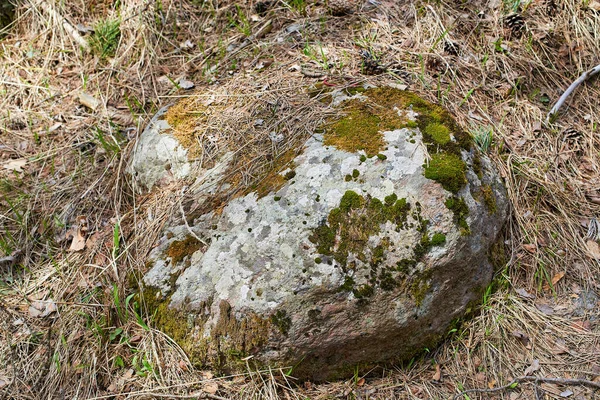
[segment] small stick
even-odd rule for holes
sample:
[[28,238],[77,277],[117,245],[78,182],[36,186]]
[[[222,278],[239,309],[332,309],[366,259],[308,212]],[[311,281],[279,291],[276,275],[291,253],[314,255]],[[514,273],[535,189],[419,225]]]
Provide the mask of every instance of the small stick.
[[454,396],[452,400],[456,400],[469,393],[492,393],[502,391],[516,387],[516,384],[526,382],[535,382],[536,384],[541,383],[550,383],[569,386],[569,385],[576,386],[584,386],[596,389],[600,389],[600,382],[596,382],[588,380],[582,379],[549,378],[530,376],[524,376],[516,378],[508,384],[500,387],[489,389],[484,389],[478,388],[465,390]]
[[90,47],[88,41],[82,37],[72,25],[50,5],[45,0],[41,0],[39,3],[40,7],[53,18],[58,21],[62,23],[62,25],[65,30],[86,52],[90,50]]
[[600,65],[598,65],[593,68],[585,72],[575,81],[570,85],[568,89],[564,92],[556,103],[552,108],[547,115],[546,119],[546,123],[551,123],[555,118],[559,110],[571,93],[582,83],[591,78],[600,72]]

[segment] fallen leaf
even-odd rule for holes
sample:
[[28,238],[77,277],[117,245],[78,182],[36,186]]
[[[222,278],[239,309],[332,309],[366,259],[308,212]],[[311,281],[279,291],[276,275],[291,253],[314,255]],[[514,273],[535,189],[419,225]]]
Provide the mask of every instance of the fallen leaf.
[[218,384],[215,382],[208,382],[203,385],[202,390],[207,393],[211,394],[215,394],[218,390]]
[[480,372],[475,375],[475,379],[480,383],[484,383],[486,379],[486,377],[484,373]]
[[512,335],[518,339],[525,347],[529,346],[530,342],[529,336],[524,333],[520,331],[517,330],[512,332]]
[[179,360],[179,361],[178,365],[181,370],[183,371],[187,371],[188,369],[186,362],[183,360]]
[[75,235],[73,235],[73,239],[71,244],[68,250],[71,251],[79,251],[84,249],[85,248],[86,240],[82,233],[82,232],[81,228],[80,228],[76,230]]
[[38,300],[31,303],[29,307],[29,315],[33,318],[42,318],[47,316],[52,313],[57,311],[57,307],[53,300],[43,301]]
[[549,305],[545,303],[537,303],[536,302],[535,307],[544,314],[547,315],[553,315],[554,313],[554,309]]
[[23,172],[23,168],[27,163],[27,159],[21,158],[22,159],[18,159],[12,160],[4,164],[3,163],[3,168],[9,170],[17,172]]
[[440,381],[441,379],[441,369],[439,364],[436,364],[436,370],[434,374],[432,379],[435,381]]
[[201,374],[202,378],[208,380],[212,379],[215,376],[209,371],[202,371]]
[[523,247],[525,250],[532,254],[536,252],[537,248],[538,247],[534,244],[524,244]]
[[537,297],[526,290],[523,288],[519,288],[515,290],[518,295],[523,298],[530,299],[534,299]]
[[491,389],[493,389],[495,386],[497,382],[495,379],[492,379],[488,384],[488,388]]
[[568,389],[560,393],[560,396],[564,398],[567,397],[569,397],[575,393]]
[[360,378],[357,382],[356,385],[359,386],[359,387],[364,386],[365,382],[365,379],[364,378]]
[[553,286],[557,284],[565,275],[565,272],[560,272],[556,274],[555,274],[552,279],[552,284]]
[[586,245],[589,253],[591,257],[597,260],[600,259],[600,245],[594,240],[589,239],[586,241]]
[[100,103],[96,98],[89,94],[85,92],[79,92],[79,96],[78,98],[80,103],[85,106],[95,111],[98,107]]
[[540,369],[539,361],[538,359],[534,359],[531,365],[525,370],[524,375],[525,376],[527,376],[532,375],[532,374]]
[[565,354],[569,354],[570,352],[564,341],[559,339],[555,342],[555,346],[552,352],[556,355]]

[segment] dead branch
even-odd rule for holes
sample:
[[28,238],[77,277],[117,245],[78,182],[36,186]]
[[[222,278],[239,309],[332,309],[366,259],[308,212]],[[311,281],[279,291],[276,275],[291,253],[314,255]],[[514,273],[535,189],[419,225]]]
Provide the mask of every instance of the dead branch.
[[533,382],[537,385],[539,383],[549,383],[570,386],[583,386],[596,389],[600,389],[600,382],[596,382],[588,380],[582,379],[549,378],[530,376],[523,376],[516,378],[508,384],[496,388],[488,389],[477,388],[465,390],[454,396],[452,400],[456,400],[465,395],[471,393],[491,393],[503,391],[510,389],[515,388],[517,384],[527,382]]
[[552,108],[547,115],[546,119],[546,123],[551,123],[555,118],[559,110],[562,106],[571,93],[582,83],[591,78],[600,72],[600,65],[598,65],[593,68],[583,73],[577,80],[572,83],[569,87],[561,96],[556,103]]
[[55,10],[52,5],[43,0],[39,1],[39,6],[56,21],[60,22],[65,30],[83,49],[86,52],[90,50],[89,44],[66,19]]

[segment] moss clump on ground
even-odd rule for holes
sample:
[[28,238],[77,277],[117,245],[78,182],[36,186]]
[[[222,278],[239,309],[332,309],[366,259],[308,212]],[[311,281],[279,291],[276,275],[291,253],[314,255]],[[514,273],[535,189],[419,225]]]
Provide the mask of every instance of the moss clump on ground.
[[188,156],[191,158],[199,157],[202,153],[202,146],[198,139],[198,127],[207,123],[212,112],[219,111],[218,107],[213,106],[210,111],[197,97],[188,97],[181,100],[168,109],[164,117],[172,129],[171,133],[178,141],[182,146],[188,150]]
[[174,265],[182,261],[185,257],[190,256],[197,251],[202,247],[202,243],[197,239],[191,236],[187,236],[184,240],[178,241],[173,241],[168,248],[165,253],[167,257],[170,257],[172,265]]
[[438,153],[433,155],[428,165],[425,166],[425,177],[437,181],[447,190],[453,193],[457,193],[466,183],[466,165],[463,160],[459,156],[449,153]]
[[482,185],[480,189],[483,200],[489,212],[493,214],[497,211],[496,199],[491,186],[489,185]]
[[445,201],[446,207],[452,211],[454,215],[454,221],[456,225],[460,228],[462,236],[470,233],[470,229],[466,220],[469,213],[468,207],[463,199],[459,197],[454,196],[449,198]]

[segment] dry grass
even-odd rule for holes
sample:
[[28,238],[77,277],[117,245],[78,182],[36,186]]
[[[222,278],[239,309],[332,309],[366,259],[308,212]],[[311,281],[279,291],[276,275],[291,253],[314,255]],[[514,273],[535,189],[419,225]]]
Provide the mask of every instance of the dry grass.
[[[68,8],[48,1],[71,25],[96,26],[101,21],[120,19],[120,35],[111,56],[83,52],[56,15],[50,15],[35,1],[21,0],[19,18],[0,45],[0,271],[0,394],[5,398],[191,398],[213,393],[211,398],[323,399],[447,399],[466,388],[499,386],[524,373],[534,360],[539,360],[538,376],[596,380],[600,374],[598,313],[594,296],[590,309],[579,305],[581,297],[598,291],[598,250],[585,243],[586,222],[600,213],[598,81],[581,86],[551,127],[540,124],[551,105],[580,73],[600,63],[600,17],[594,3],[537,1],[521,5],[526,30],[512,33],[505,20],[515,2],[410,2],[380,1],[377,7],[365,1],[359,13],[344,17],[328,16],[322,3],[309,2],[304,13],[289,5],[302,2],[273,1],[265,15],[256,15],[250,2],[208,1],[119,2],[71,2]],[[195,370],[179,347],[152,326],[151,318],[133,296],[136,278],[144,271],[144,259],[168,218],[178,218],[181,188],[174,186],[153,195],[135,196],[124,170],[136,137],[155,110],[189,94],[177,89],[178,78],[193,80],[198,88],[195,97],[220,102],[230,117],[211,120],[213,133],[220,135],[213,149],[203,141],[199,156],[234,148],[235,162],[231,179],[240,189],[255,184],[265,166],[299,143],[331,110],[317,99],[297,94],[309,85],[323,81],[339,87],[365,81],[375,84],[397,82],[449,109],[463,126],[474,131],[493,128],[494,142],[490,154],[506,182],[513,207],[513,217],[506,233],[506,266],[500,269],[494,292],[487,294],[482,307],[438,348],[403,366],[390,367],[348,381],[320,385],[298,384],[279,371],[250,372],[242,376],[215,378],[211,372]],[[510,392],[470,394],[470,398],[536,399],[535,384],[525,382]],[[359,50],[367,50],[389,68],[388,73],[365,77]],[[83,251],[68,251],[82,215],[79,230],[89,239]],[[83,90],[100,101],[96,111],[83,107],[77,98]],[[545,398],[557,398],[566,388],[541,383]],[[571,386],[572,398],[594,398],[591,389]],[[277,127],[286,139],[276,147],[266,138]],[[256,37],[245,35],[257,33],[269,19],[272,26]],[[263,130],[252,125],[259,118],[266,122]],[[49,311],[47,316],[36,315],[36,308]]]

